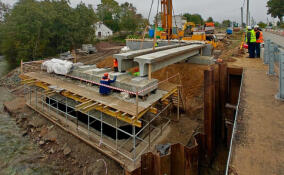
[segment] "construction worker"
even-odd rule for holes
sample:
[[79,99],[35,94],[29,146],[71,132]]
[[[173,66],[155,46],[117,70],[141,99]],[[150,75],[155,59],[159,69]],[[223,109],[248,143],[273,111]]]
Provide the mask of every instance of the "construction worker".
[[261,43],[263,43],[263,34],[261,30],[257,24],[254,28],[256,36],[256,41],[255,48],[256,54],[256,58],[260,58],[260,53]]
[[[117,77],[115,76],[113,80],[110,80],[109,75],[108,73],[104,73],[104,75],[100,81],[101,84],[106,85],[110,85],[110,84],[115,82]],[[103,95],[109,95],[111,90],[109,87],[106,87],[101,85],[99,91],[100,94]]]
[[246,41],[248,45],[249,57],[250,58],[255,58],[255,50],[256,38],[255,31],[251,29],[253,28],[250,26],[248,26],[247,29],[248,29],[247,34]]
[[114,72],[118,72],[118,63],[117,59],[113,59],[113,62]]

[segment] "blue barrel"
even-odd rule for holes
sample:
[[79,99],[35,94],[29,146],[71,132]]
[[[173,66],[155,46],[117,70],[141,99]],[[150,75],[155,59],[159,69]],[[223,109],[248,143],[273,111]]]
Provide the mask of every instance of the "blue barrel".
[[233,33],[233,29],[231,28],[227,28],[226,33],[228,34],[232,34]]
[[149,37],[152,38],[154,37],[154,34],[155,30],[154,29],[150,29],[149,32]]

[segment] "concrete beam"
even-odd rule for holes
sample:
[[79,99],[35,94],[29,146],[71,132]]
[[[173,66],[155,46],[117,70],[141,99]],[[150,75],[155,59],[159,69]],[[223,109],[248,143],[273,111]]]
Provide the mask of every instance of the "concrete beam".
[[210,56],[212,57],[208,56],[201,56],[200,55],[192,57],[187,60],[187,63],[196,64],[206,65],[210,65],[215,64],[214,57]]
[[188,58],[199,54],[200,53],[200,49],[201,49],[205,46],[202,44],[198,44],[200,45],[191,45],[175,48],[157,52],[151,54],[143,55],[134,58],[134,61],[138,62],[139,66],[140,76],[144,76],[148,75],[149,64],[151,67],[152,72],[156,71],[167,66],[184,60]]
[[151,48],[139,50],[136,50],[125,53],[116,54],[112,55],[118,60],[118,66],[119,72],[122,72],[134,67],[138,66],[138,63],[134,62],[133,59],[138,56],[147,54],[156,52],[165,50],[179,47],[187,45],[184,43],[180,43],[182,44],[177,44],[165,46],[158,47],[154,50]]

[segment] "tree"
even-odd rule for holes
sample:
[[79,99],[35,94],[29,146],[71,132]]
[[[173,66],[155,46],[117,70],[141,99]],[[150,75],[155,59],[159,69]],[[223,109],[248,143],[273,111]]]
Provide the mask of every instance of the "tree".
[[112,30],[115,32],[119,31],[120,30],[119,25],[119,13],[121,12],[119,4],[114,0],[102,0],[100,4],[97,7],[97,14],[100,21],[101,21]]
[[91,7],[87,7],[82,3],[75,8],[70,7],[68,0],[60,0],[56,1],[52,0],[39,1],[35,0],[19,0],[14,6],[6,17],[5,22],[1,27],[0,37],[3,36],[1,39],[1,50],[10,64],[14,64],[19,63],[22,58],[26,61],[46,57],[54,56],[58,54],[69,50],[86,42],[92,42],[94,30],[92,26],[96,20],[94,11]]
[[222,22],[222,26],[225,27],[230,27],[231,25],[231,21],[229,20],[225,20]]
[[187,21],[188,22],[194,22],[196,24],[200,24],[200,25],[204,24],[204,21],[201,15],[197,14],[191,14],[188,13],[184,14],[184,17],[186,17]]
[[211,17],[209,17],[206,22],[214,22],[213,18]]
[[282,0],[269,0],[267,3],[268,10],[267,14],[270,14],[272,17],[276,18],[278,17],[280,21],[280,23],[283,23],[284,9],[284,1]]
[[268,25],[267,24],[261,21],[261,22],[258,23],[258,25],[260,28],[264,28]]
[[221,24],[220,23],[216,21],[214,24],[215,24],[215,27],[220,27]]

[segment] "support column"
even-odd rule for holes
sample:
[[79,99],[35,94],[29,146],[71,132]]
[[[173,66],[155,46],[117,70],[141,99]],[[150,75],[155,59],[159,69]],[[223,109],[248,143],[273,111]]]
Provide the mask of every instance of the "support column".
[[149,80],[153,79],[151,77],[152,69],[152,65],[150,63],[148,66],[148,80]]

